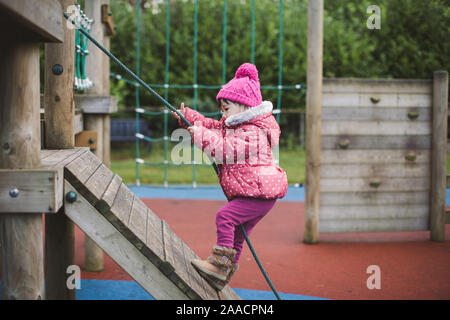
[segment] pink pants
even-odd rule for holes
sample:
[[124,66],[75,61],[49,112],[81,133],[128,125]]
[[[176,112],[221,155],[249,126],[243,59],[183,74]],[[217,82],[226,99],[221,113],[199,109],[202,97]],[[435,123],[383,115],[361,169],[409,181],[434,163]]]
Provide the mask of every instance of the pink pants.
[[239,225],[243,225],[248,236],[256,224],[271,210],[277,200],[267,200],[251,198],[234,198],[221,208],[216,215],[217,237],[217,245],[234,248],[237,252],[236,257],[234,262],[238,262],[240,256],[243,248],[244,236],[240,229]]

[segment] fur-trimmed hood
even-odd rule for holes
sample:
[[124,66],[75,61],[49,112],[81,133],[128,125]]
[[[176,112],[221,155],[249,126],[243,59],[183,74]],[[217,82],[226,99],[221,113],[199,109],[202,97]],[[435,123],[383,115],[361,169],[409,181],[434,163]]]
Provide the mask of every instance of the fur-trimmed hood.
[[260,105],[253,107],[252,107],[245,111],[237,114],[231,115],[227,118],[226,117],[225,124],[228,126],[234,126],[248,121],[261,115],[268,113],[272,113],[273,108],[273,104],[269,101],[263,101]]
[[273,148],[277,146],[279,142],[279,138],[281,133],[280,128],[275,118],[272,114],[273,106],[272,102],[268,101],[264,101],[260,105],[251,108],[243,112],[236,114],[232,115],[225,119],[225,126],[236,126],[249,124],[258,126],[260,128],[266,133],[270,146]]

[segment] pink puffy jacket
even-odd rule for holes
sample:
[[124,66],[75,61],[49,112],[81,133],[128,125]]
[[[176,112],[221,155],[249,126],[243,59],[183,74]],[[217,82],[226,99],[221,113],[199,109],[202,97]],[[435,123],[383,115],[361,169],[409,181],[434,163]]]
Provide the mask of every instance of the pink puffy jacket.
[[[287,176],[284,170],[277,166],[274,160],[271,149],[278,145],[281,131],[279,126],[272,114],[273,104],[267,100],[260,105],[249,109],[241,113],[222,118],[220,121],[208,118],[189,108],[185,107],[185,118],[196,127],[194,135],[194,144],[209,156],[213,158],[217,165],[220,184],[228,200],[238,197],[249,197],[263,199],[279,199],[286,195],[288,185]],[[187,128],[185,124],[179,121],[180,126]]]

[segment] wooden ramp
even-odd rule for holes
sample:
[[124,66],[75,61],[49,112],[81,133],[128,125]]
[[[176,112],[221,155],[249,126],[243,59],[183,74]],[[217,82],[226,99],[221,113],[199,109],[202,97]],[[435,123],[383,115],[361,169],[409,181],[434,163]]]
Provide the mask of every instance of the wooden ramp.
[[241,298],[228,286],[219,292],[212,288],[193,268],[190,261],[198,257],[170,228],[166,222],[160,219],[137,197],[130,191],[119,176],[114,174],[87,148],[78,148],[71,150],[42,150],[42,167],[64,168],[64,195],[72,191],[76,194],[76,200],[72,201],[64,196],[65,214],[91,238],[137,282],[150,294],[156,299],[184,299],[233,300]]

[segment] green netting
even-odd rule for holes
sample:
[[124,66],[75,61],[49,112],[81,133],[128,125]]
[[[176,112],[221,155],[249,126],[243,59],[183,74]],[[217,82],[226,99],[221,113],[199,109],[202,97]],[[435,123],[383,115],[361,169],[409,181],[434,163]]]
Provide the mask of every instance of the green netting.
[[[129,84],[135,86],[136,106],[136,184],[140,186],[140,165],[157,166],[163,166],[164,176],[164,186],[168,186],[168,166],[192,166],[192,185],[196,188],[196,166],[208,166],[208,164],[195,163],[194,158],[194,147],[191,143],[191,157],[192,163],[188,164],[177,164],[168,160],[168,145],[169,141],[176,142],[168,137],[168,110],[152,111],[143,109],[140,104],[139,93],[139,83],[125,78],[118,74],[111,73],[111,77],[118,80],[124,81]],[[206,85],[198,84],[198,76],[197,72],[198,66],[198,0],[194,0],[193,17],[194,24],[193,37],[193,75],[192,84],[170,84],[169,79],[170,57],[170,18],[171,0],[165,0],[166,12],[166,36],[164,83],[149,83],[151,87],[164,89],[164,99],[168,100],[169,96],[169,89],[193,89],[193,97],[192,108],[197,110],[198,98],[198,90],[201,89],[219,90],[226,82],[227,54],[227,23],[228,5],[227,0],[223,0],[222,43],[222,84],[218,85]],[[300,84],[292,85],[283,85],[283,76],[282,72],[283,62],[283,0],[279,0],[278,31],[278,84],[275,86],[265,85],[261,86],[261,90],[277,90],[277,96],[276,108],[272,111],[279,123],[280,120],[282,93],[283,90],[301,90],[306,87]],[[164,127],[162,137],[147,137],[140,132],[139,123],[141,115],[156,116],[163,115]],[[161,142],[164,144],[164,161],[156,163],[148,162],[141,158],[140,145],[139,141],[146,141],[154,143]],[[141,49],[141,1],[137,0],[136,7],[136,74],[140,77],[141,61],[140,53]],[[255,64],[255,0],[251,0],[251,62]],[[213,117],[221,115],[221,112],[199,112],[206,116]]]

